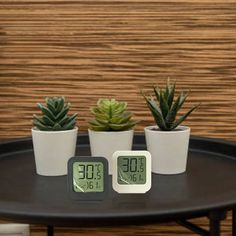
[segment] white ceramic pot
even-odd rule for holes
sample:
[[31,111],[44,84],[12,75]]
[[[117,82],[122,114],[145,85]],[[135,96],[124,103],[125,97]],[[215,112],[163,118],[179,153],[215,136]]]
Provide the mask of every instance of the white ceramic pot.
[[32,130],[32,134],[34,151],[36,166],[36,170],[37,174],[45,176],[58,176],[67,174],[67,163],[69,159],[75,155],[77,136],[78,129],[77,127],[71,130],[61,131],[41,131],[34,128]]
[[145,135],[147,147],[147,150],[151,153],[152,157],[152,172],[159,174],[178,174],[182,173],[186,171],[188,151],[189,142],[190,134],[190,127],[181,126],[177,127],[177,129],[173,131],[163,131],[157,130],[157,126],[150,126],[145,128]]
[[123,131],[109,131],[105,132],[101,131],[93,131],[89,129],[88,131],[89,135],[91,154],[93,156],[99,156],[104,157],[108,160],[109,166],[109,172],[110,176],[112,173],[112,156],[115,151],[122,150],[132,150],[133,136],[134,131],[133,130]]

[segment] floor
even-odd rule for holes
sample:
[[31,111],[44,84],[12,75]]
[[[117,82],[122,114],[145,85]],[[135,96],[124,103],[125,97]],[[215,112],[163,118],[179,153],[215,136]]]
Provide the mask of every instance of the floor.
[[[172,236],[177,235],[186,236],[190,236],[197,235],[186,229],[174,223],[169,223],[167,224],[161,224],[141,226],[112,227],[90,228],[66,228],[62,227],[58,228],[55,228],[55,232],[56,236],[95,236],[93,235],[100,236],[133,236],[131,235],[140,236]],[[222,236],[232,236],[231,229],[231,214],[229,213],[226,220],[222,221]],[[42,226],[35,225],[31,225],[31,236],[46,236],[46,227]],[[206,218],[196,219],[191,221],[200,225],[206,229],[208,229],[208,222]],[[1,223],[5,223],[3,220]]]

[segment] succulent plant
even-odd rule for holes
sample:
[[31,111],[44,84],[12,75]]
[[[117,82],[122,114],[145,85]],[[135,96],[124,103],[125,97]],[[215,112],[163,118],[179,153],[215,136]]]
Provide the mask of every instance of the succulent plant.
[[50,97],[52,98],[47,98],[45,99],[46,103],[46,107],[40,103],[38,103],[38,107],[42,112],[42,116],[40,117],[34,114],[33,119],[33,123],[35,127],[39,130],[46,131],[55,131],[70,130],[74,128],[76,124],[77,114],[78,113],[76,113],[71,116],[68,115],[69,109],[70,109],[70,105],[69,103],[65,103],[65,101],[64,97]]
[[99,99],[97,102],[97,106],[92,108],[91,107],[91,112],[95,117],[95,119],[89,122],[89,127],[91,130],[98,131],[122,131],[131,129],[135,126],[137,122],[132,119],[133,114],[131,112],[127,111],[126,110],[127,106],[127,102],[120,102],[114,99]]
[[169,78],[166,86],[164,90],[161,89],[156,86],[153,86],[153,89],[155,97],[143,95],[148,107],[150,110],[154,118],[156,123],[160,130],[165,131],[169,131],[173,130],[179,126],[199,105],[193,106],[188,112],[181,116],[177,119],[177,114],[183,105],[189,93],[190,92],[186,92],[182,91],[175,100],[175,84],[171,85],[169,80]]

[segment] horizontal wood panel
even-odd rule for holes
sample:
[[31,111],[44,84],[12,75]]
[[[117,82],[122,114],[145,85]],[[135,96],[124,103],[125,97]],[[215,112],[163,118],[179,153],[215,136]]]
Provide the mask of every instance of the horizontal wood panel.
[[[55,227],[55,235],[58,236],[92,236],[96,235],[101,236],[129,236],[133,235],[144,236],[169,236],[180,235],[178,236],[196,235],[189,230],[185,228],[174,223],[164,223],[166,224],[146,225],[137,225],[121,227],[109,227],[87,228],[75,228]],[[227,220],[223,220],[221,224],[222,228],[222,236],[232,236],[231,229],[231,213],[229,213]],[[31,236],[45,236],[47,230],[45,226],[37,225],[31,225]],[[202,227],[207,230],[209,230],[208,219],[204,217],[205,218],[199,218],[190,221]],[[6,223],[11,223],[6,221],[0,221],[2,224]]]
[[[44,101],[42,97],[64,95],[72,104],[72,112],[79,112],[78,126],[81,132],[87,131],[87,121],[91,118],[89,107],[95,104],[96,100],[101,97],[115,97],[120,100],[128,101],[130,110],[134,112],[136,119],[140,120],[135,131],[142,131],[144,126],[153,124],[153,120],[140,94],[140,90],[150,91],[151,85],[156,84],[164,85],[168,76],[177,81],[178,88],[186,90],[191,89],[191,94],[185,107],[184,112],[193,104],[201,103],[201,107],[184,123],[192,127],[192,134],[227,139],[236,140],[236,0],[171,0],[167,1],[151,0],[95,0],[66,1],[62,0],[0,0],[0,139],[5,139],[29,136],[32,123],[32,114],[37,112],[36,103]],[[115,228],[89,229],[58,229],[57,233],[65,236],[74,234],[89,235],[130,235],[193,235],[187,230],[172,224]],[[45,235],[44,228],[32,225],[32,232],[36,235]],[[224,221],[224,235],[230,235],[230,221]],[[206,219],[199,219],[198,223],[207,227]]]
[[81,131],[87,131],[87,121],[91,118],[89,107],[93,105],[99,97],[115,97],[129,102],[129,108],[140,122],[137,127],[136,131],[142,131],[144,126],[153,124],[153,119],[150,115],[140,94],[141,89],[150,89],[152,84],[164,84],[168,75],[177,82],[180,89],[191,89],[192,92],[184,111],[193,104],[202,103],[200,107],[185,124],[191,126],[192,134],[231,139],[236,139],[236,80],[235,76],[236,48],[236,5],[234,1],[195,1],[191,0],[162,2],[158,1],[118,1],[114,3],[110,1],[50,1],[0,0],[0,94],[1,98],[0,113],[0,138],[12,138],[30,135],[31,121],[32,114],[37,112],[36,102],[43,101],[43,97],[54,95],[64,95],[72,104],[72,112],[79,111],[79,118],[78,125]]

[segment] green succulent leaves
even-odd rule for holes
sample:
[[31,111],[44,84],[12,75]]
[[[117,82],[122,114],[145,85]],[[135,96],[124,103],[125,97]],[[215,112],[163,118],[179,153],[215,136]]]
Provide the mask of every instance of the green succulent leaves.
[[91,107],[91,112],[95,117],[95,119],[89,122],[89,127],[91,130],[98,131],[120,131],[129,130],[133,128],[136,124],[137,122],[132,119],[133,114],[131,112],[127,111],[126,110],[127,106],[127,102],[120,102],[114,99],[108,100],[110,99],[99,99],[97,102],[97,106],[92,108]]
[[46,106],[40,103],[38,103],[38,107],[42,112],[42,116],[40,117],[36,115],[33,116],[33,123],[35,127],[39,130],[46,131],[55,131],[70,130],[74,128],[76,124],[77,114],[78,113],[76,113],[71,116],[68,115],[69,109],[70,109],[70,105],[69,103],[65,103],[65,101],[64,97],[50,97],[52,98],[47,98],[45,99],[46,103]]
[[177,97],[175,100],[175,84],[171,85],[169,81],[169,79],[164,90],[157,88],[159,87],[153,86],[153,91],[155,95],[155,97],[143,95],[148,107],[150,110],[158,127],[163,131],[169,131],[173,130],[179,126],[199,105],[194,106],[186,113],[177,119],[177,114],[185,102],[188,95],[188,92],[181,92]]

